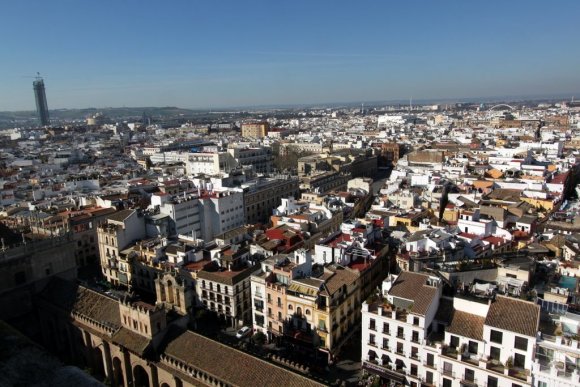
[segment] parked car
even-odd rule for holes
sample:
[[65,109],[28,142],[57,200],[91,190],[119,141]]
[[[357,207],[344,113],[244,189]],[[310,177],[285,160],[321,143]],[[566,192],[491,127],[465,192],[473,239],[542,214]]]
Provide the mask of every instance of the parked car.
[[241,339],[247,337],[251,334],[251,330],[248,326],[244,326],[236,333],[236,337],[237,339]]

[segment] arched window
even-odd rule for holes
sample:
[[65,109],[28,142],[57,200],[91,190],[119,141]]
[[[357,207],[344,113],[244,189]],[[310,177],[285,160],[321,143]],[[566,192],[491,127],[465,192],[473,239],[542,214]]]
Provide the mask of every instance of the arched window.
[[293,310],[293,306],[290,304],[289,303],[288,308],[289,310]]
[[310,315],[310,310],[308,309],[306,309],[305,312],[306,315]]
[[296,312],[297,315],[300,316],[302,315],[302,311],[301,307],[297,307]]

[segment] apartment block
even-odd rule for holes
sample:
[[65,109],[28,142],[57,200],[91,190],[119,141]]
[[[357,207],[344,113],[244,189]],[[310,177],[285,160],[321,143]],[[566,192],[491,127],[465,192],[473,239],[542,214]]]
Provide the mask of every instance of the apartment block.
[[523,300],[501,296],[479,299],[473,296],[457,295],[448,298],[442,295],[443,283],[439,278],[419,273],[403,272],[397,276],[391,275],[383,282],[381,294],[370,298],[363,303],[362,338],[362,361],[364,371],[385,382],[393,382],[413,386],[532,386],[531,368],[533,363],[540,313],[539,306]]

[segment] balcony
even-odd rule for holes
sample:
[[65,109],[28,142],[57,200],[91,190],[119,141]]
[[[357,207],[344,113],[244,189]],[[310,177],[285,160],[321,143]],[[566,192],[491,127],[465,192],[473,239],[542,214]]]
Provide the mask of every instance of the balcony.
[[396,319],[400,321],[405,322],[407,321],[407,311],[405,310],[400,310],[396,312]]
[[402,355],[404,356],[405,354],[403,348],[397,348],[395,351],[396,354]]
[[530,372],[526,369],[518,368],[516,368],[515,367],[508,370],[508,376],[524,381],[527,381],[528,376]]
[[397,333],[396,337],[400,339],[404,339],[403,340],[405,339],[404,333]]
[[369,346],[377,347],[377,343],[373,341],[371,342],[370,340],[368,343]]
[[458,352],[456,348],[455,347],[445,346],[444,346],[443,345],[441,354],[444,356],[455,359],[457,359]]
[[465,353],[461,355],[461,361],[464,362],[468,363],[475,366],[479,366],[479,360],[480,358],[478,354],[470,353]]
[[560,379],[564,379],[569,383],[573,385],[580,385],[580,371],[577,366],[573,363],[567,363],[563,361],[555,361],[550,358],[546,358],[540,359],[537,358],[535,362],[533,363],[532,368],[533,373],[542,373],[550,375],[556,375]]
[[419,356],[418,352],[413,352],[410,354],[410,358],[414,359],[415,360],[419,360]]
[[435,362],[430,363],[426,361],[424,361],[423,364],[424,366],[432,369],[436,369],[436,367],[434,363]]
[[383,329],[382,333],[386,335],[390,335],[391,334],[390,330],[385,330]]
[[469,380],[471,379],[465,379],[465,378],[461,380],[460,383],[462,386],[473,387],[477,387],[478,385],[477,379]]
[[455,378],[455,372],[451,371],[452,370],[441,369],[441,374],[448,377]]
[[376,331],[376,325],[369,325],[368,329],[374,331]]
[[488,360],[486,364],[486,369],[489,370],[499,373],[503,374],[505,368],[502,363],[497,360]]

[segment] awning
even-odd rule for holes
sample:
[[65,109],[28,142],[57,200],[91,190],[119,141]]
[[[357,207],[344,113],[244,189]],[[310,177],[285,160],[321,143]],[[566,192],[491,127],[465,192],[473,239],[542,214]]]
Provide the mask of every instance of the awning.
[[376,352],[373,350],[369,350],[368,355],[369,357],[376,358],[377,356]]
[[388,363],[392,362],[391,361],[390,357],[388,355],[384,354],[381,357],[382,362],[383,360],[383,364]]
[[391,380],[403,384],[405,383],[405,376],[398,373],[394,371],[389,370],[381,366],[371,363],[365,361],[362,365],[362,368],[368,371],[385,379]]

